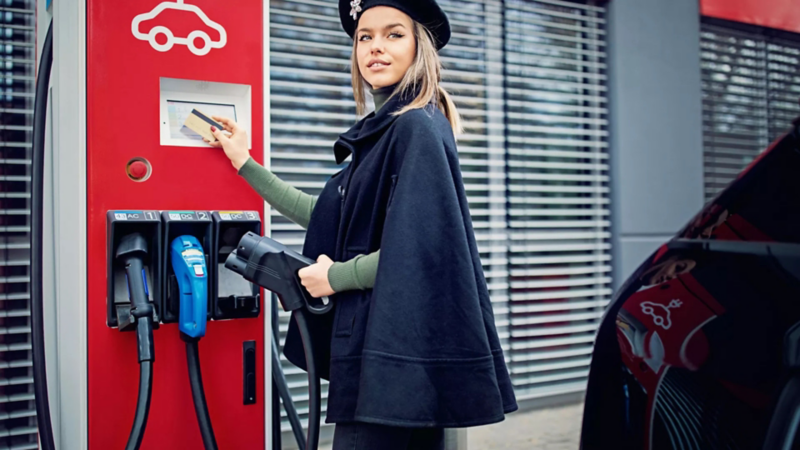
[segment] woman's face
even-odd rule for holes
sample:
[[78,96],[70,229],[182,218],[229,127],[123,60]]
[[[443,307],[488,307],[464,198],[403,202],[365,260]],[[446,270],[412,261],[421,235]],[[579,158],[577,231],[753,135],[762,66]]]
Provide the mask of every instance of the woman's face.
[[383,6],[376,6],[365,11],[360,18],[356,34],[358,67],[363,78],[375,89],[393,85],[399,82],[413,62],[416,52],[416,42],[413,31],[413,24],[411,18],[404,13],[394,8]]

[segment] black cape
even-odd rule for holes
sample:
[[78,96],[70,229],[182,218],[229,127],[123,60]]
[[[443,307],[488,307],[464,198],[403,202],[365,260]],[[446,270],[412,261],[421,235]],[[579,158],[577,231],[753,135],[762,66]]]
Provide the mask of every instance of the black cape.
[[[354,155],[349,165],[326,183],[312,214],[302,253],[315,260],[322,253],[339,262],[381,249],[375,289],[339,292],[331,297],[336,306],[331,314],[310,317],[318,370],[329,382],[326,423],[358,421],[405,427],[466,427],[498,422],[518,408],[494,322],[492,307],[476,244],[452,129],[443,114],[432,105],[396,116],[391,115],[409,101],[396,95],[377,113],[370,114],[340,136],[333,149],[339,165],[350,154]],[[287,360],[306,370],[302,345],[295,322],[291,320],[284,350]]]

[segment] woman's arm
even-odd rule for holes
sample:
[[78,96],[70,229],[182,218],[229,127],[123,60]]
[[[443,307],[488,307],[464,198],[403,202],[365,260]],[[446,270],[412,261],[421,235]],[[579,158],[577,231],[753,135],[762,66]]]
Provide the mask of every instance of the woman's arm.
[[[307,228],[317,198],[293,187],[265,168],[251,158],[240,168],[239,173],[250,185],[257,192],[272,206],[283,215],[303,227]],[[378,265],[379,251],[366,255],[359,255],[345,262],[335,262],[328,270],[327,274],[329,285],[334,292],[340,292],[348,290],[362,290],[374,288]]]
[[346,262],[334,262],[326,255],[321,255],[317,258],[317,262],[299,270],[298,274],[302,284],[313,297],[318,298],[346,290],[363,290],[373,288],[376,279],[379,254],[379,250],[368,255],[359,255]]
[[[238,172],[259,195],[280,213],[307,230],[317,198],[293,187],[259,164],[249,156],[247,145],[247,134],[232,119],[215,116],[213,118],[222,122],[231,136],[224,135],[222,131],[212,127],[212,132],[218,140],[210,145],[224,150],[226,155]],[[313,265],[300,272],[305,284],[309,283],[321,296],[346,290],[370,289],[374,287],[377,271],[379,251],[366,255],[359,255],[349,261],[332,263],[327,269],[320,270]]]
[[373,288],[375,283],[377,272],[380,249],[374,252],[366,255],[361,254],[345,262],[338,262],[333,264],[328,271],[328,280],[333,291],[338,292],[349,290],[364,290]]
[[315,196],[305,193],[285,182],[272,172],[259,164],[250,157],[241,167],[238,172],[258,194],[281,214],[306,229],[309,223],[312,212],[317,200]]
[[312,196],[302,192],[279,179],[276,175],[253,160],[249,153],[247,132],[243,129],[232,119],[218,116],[212,116],[213,119],[219,121],[230,135],[226,135],[223,131],[211,125],[211,131],[217,140],[213,143],[204,138],[205,142],[216,148],[222,148],[231,163],[241,176],[272,206],[282,214],[302,227],[307,228],[316,199]]

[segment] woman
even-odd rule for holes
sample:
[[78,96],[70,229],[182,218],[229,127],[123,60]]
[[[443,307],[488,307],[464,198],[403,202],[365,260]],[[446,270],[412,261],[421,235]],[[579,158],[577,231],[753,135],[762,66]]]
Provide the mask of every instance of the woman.
[[[364,84],[371,85],[376,109],[339,137],[333,148],[338,165],[350,154],[353,160],[327,182],[318,199],[290,187],[248,156],[246,133],[229,119],[217,118],[230,134],[212,130],[234,167],[275,209],[307,229],[303,253],[318,262],[300,271],[301,282],[314,297],[333,296],[334,314],[312,317],[313,339],[323,351],[316,363],[323,377],[330,380],[326,423],[336,423],[333,449],[444,449],[444,427],[464,427],[499,422],[517,406],[497,334],[488,292],[479,258],[458,161],[454,133],[461,129],[457,109],[440,84],[440,60],[437,52],[450,40],[449,20],[434,0],[340,0],[339,10],[343,28],[353,40],[352,82],[359,115],[365,110]],[[291,321],[284,351],[289,361],[306,368],[296,326]]]

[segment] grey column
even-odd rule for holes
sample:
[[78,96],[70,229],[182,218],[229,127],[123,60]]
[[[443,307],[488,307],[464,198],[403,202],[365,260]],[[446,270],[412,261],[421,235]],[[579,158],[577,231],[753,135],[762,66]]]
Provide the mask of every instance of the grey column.
[[697,0],[610,0],[608,14],[609,88],[612,197],[612,228],[614,284],[615,289],[655,250],[674,235],[703,205],[703,169],[699,13]]

